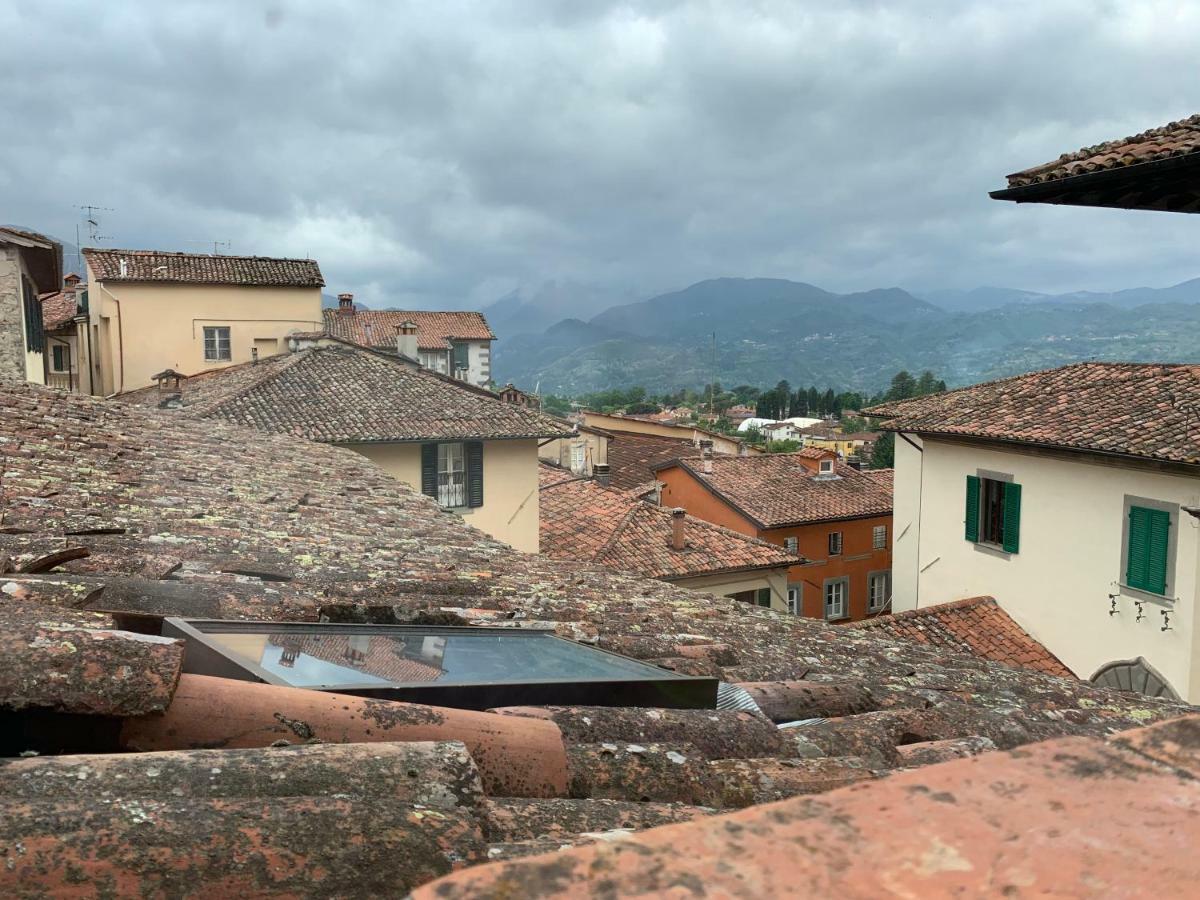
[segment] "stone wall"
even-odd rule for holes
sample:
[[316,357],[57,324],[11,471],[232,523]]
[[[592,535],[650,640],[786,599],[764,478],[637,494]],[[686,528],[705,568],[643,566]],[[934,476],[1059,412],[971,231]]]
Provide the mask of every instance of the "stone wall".
[[22,313],[21,274],[20,251],[14,245],[0,246],[0,382],[24,382],[26,378],[26,364],[25,341]]

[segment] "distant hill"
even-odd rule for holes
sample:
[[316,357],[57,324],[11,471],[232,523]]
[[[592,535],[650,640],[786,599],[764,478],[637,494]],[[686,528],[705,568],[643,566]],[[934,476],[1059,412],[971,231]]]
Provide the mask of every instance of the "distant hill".
[[562,320],[596,313],[630,298],[611,292],[571,282],[549,281],[535,289],[521,289],[515,290],[484,307],[483,311],[495,333],[506,337],[524,334],[538,334]]
[[769,385],[783,377],[794,383],[873,391],[882,387],[898,369],[931,369],[954,385],[1087,359],[1200,361],[1200,280],[1164,289],[1136,289],[1105,294],[1049,295],[1003,288],[927,293],[923,299],[897,287],[840,295],[810,284],[777,279],[720,278],[635,303],[612,307],[587,320],[567,318],[539,334],[510,335],[498,328],[493,363],[497,379],[550,393],[570,394],[640,384],[655,392],[704,385],[712,374],[712,333],[717,332],[717,377],[724,385]]

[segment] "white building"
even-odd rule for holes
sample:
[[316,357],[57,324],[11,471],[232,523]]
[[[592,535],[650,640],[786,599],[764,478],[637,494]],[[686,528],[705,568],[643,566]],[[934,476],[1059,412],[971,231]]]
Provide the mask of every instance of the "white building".
[[869,414],[887,417],[886,429],[895,431],[893,610],[904,611],[980,595],[993,595],[1006,612],[1081,678],[1153,694],[1174,694],[1194,702],[1200,699],[1200,624],[1196,615],[1200,528],[1200,366],[1084,363],[916,399],[883,404]]

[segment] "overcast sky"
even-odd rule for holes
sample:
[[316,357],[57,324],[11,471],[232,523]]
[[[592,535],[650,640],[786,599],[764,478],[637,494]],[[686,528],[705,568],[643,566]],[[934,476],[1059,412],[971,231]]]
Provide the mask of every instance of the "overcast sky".
[[194,250],[228,239],[235,253],[316,257],[333,293],[349,289],[370,305],[475,306],[555,278],[618,296],[642,297],[721,275],[787,277],[841,290],[898,285],[914,289],[1000,285],[1040,290],[1161,286],[1200,275],[1200,216],[1014,205],[987,199],[1006,174],[1076,149],[1200,112],[1200,2],[1001,0],[630,2],[563,0],[372,2],[77,2],[0,0],[0,123],[0,222],[20,223],[73,241],[80,203],[111,207],[102,220],[108,246]]

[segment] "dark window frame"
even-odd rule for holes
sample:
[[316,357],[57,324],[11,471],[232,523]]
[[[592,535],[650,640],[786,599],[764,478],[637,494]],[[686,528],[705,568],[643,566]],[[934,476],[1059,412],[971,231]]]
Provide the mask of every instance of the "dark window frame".
[[843,531],[832,531],[828,533],[827,542],[828,556],[838,556],[843,555],[844,544]]

